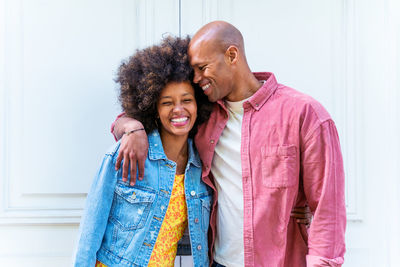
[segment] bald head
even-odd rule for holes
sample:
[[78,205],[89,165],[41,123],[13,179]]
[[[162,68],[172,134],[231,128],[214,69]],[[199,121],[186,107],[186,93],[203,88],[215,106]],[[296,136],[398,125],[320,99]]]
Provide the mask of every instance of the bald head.
[[190,63],[194,70],[194,83],[198,83],[212,103],[220,99],[225,99],[229,101],[239,101],[251,96],[260,85],[248,66],[244,52],[244,48],[243,37],[239,30],[229,23],[222,21],[214,21],[203,26],[193,37],[189,45],[188,52]]
[[240,31],[235,27],[231,24],[224,21],[214,21],[205,25],[199,30],[196,33],[192,38],[190,45],[194,45],[200,43],[206,42],[222,52],[226,51],[230,46],[236,46],[242,55],[244,56],[244,44],[243,37]]

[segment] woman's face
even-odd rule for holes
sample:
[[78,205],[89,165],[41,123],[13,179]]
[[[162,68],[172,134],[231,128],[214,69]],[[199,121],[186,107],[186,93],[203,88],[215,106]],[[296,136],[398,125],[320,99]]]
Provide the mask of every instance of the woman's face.
[[189,132],[192,128],[197,118],[197,106],[195,98],[195,93],[193,88],[189,82],[169,82],[161,92],[159,98],[157,105],[158,114],[161,122],[161,130],[170,134],[178,136],[188,136]]

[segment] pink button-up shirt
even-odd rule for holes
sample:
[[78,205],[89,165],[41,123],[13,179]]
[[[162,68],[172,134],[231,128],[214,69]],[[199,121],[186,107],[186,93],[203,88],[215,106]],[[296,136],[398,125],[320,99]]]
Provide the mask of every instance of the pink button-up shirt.
[[[298,267],[305,266],[341,266],[346,247],[344,239],[346,220],[344,192],[344,177],[343,164],[338,136],[335,125],[327,111],[316,101],[310,97],[278,83],[272,73],[255,73],[256,78],[267,82],[247,101],[243,103],[244,111],[241,138],[241,152],[243,187],[244,217],[243,233],[244,241],[244,266]],[[215,192],[210,221],[209,239],[211,253],[214,243],[216,230],[217,193],[210,170],[215,147],[228,119],[228,113],[221,99],[216,104],[208,122],[201,125],[195,139],[196,145],[203,163],[202,180],[213,188]],[[291,209],[296,206],[302,206],[308,204],[314,216],[308,232],[304,225],[296,223],[295,219],[290,217]]]

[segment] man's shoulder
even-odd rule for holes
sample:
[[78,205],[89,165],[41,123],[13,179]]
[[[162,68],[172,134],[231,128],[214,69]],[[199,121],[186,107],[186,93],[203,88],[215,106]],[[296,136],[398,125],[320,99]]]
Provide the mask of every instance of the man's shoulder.
[[322,122],[332,118],[331,116],[321,103],[308,94],[304,93],[285,85],[279,84],[275,95],[276,99],[284,105],[290,106],[294,108],[294,110],[298,111],[300,115],[304,116],[305,115],[313,115]]

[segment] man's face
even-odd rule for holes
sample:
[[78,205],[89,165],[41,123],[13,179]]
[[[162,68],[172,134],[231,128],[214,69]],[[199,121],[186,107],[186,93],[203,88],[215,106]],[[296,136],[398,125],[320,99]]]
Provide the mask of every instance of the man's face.
[[194,83],[198,83],[208,97],[209,101],[214,102],[220,99],[228,98],[233,89],[233,75],[229,64],[225,60],[225,54],[218,49],[209,41],[196,41],[190,44],[188,52],[190,60],[190,63],[194,69],[195,74],[193,79]]

